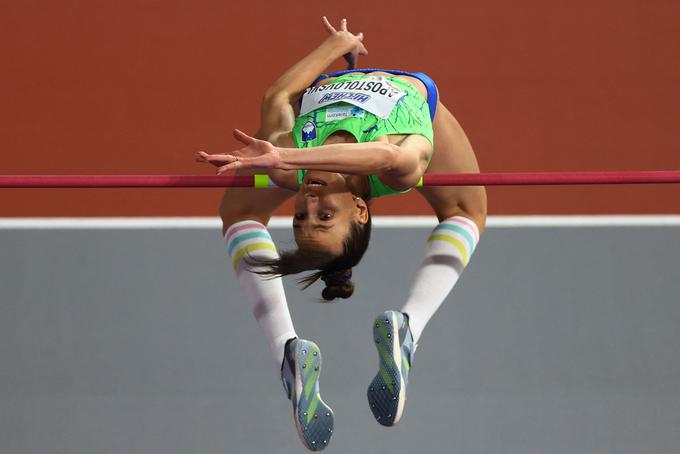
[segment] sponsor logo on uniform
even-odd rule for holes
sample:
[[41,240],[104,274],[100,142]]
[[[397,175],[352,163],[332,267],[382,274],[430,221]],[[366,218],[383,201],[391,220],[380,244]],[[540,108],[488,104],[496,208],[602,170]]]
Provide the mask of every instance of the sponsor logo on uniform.
[[370,95],[363,94],[350,92],[332,92],[324,95],[319,99],[318,103],[321,104],[327,102],[349,101],[353,101],[361,103],[365,103],[371,98]]
[[365,110],[351,105],[349,106],[331,107],[327,107],[325,111],[325,121],[335,121],[347,118],[353,118],[351,117],[361,118],[365,117]]
[[317,138],[317,129],[315,123],[312,121],[307,121],[303,126],[301,130],[301,135],[302,141],[311,141]]

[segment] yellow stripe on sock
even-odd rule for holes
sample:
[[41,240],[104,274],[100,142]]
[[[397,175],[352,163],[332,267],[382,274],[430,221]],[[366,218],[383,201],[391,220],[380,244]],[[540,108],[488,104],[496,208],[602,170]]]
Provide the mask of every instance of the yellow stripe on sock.
[[243,256],[248,253],[259,250],[269,250],[275,252],[277,252],[276,248],[273,243],[269,242],[262,242],[258,243],[252,243],[245,246],[237,251],[233,258],[232,263],[234,270],[237,271],[238,263]]
[[444,241],[449,243],[453,245],[461,254],[462,259],[463,263],[463,267],[466,267],[469,259],[467,250],[465,246],[461,241],[456,238],[446,235],[432,235],[428,238],[428,242],[435,241]]

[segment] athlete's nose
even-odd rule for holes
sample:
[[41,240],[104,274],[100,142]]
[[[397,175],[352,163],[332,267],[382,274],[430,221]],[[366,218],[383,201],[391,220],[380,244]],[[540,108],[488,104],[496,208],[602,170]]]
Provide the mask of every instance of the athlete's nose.
[[323,187],[321,187],[313,185],[306,185],[304,195],[307,197],[318,197],[321,192],[323,192]]
[[308,212],[311,212],[313,209],[318,203],[318,198],[316,195],[312,194],[306,194],[306,196],[304,200],[305,202],[305,206]]

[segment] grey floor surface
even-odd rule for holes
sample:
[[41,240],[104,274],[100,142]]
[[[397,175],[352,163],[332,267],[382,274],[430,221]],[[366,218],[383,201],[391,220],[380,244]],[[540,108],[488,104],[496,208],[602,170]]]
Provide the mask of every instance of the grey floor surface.
[[[300,294],[290,280],[286,284],[298,333],[319,343],[325,359],[321,380],[322,394],[336,411],[336,433],[327,453],[586,454],[670,454],[680,447],[680,228],[545,228],[488,230],[463,278],[425,332],[416,355],[405,415],[399,427],[387,429],[374,422],[365,400],[365,390],[379,363],[371,342],[371,320],[381,310],[400,307],[422,252],[427,229],[377,229],[367,257],[355,271],[357,290],[352,301],[329,305],[315,304],[319,286]],[[219,233],[207,230],[58,231],[0,231],[0,454],[144,454],[305,453],[295,433],[291,412],[269,354],[228,265]],[[290,231],[273,230],[279,246],[290,245]]]

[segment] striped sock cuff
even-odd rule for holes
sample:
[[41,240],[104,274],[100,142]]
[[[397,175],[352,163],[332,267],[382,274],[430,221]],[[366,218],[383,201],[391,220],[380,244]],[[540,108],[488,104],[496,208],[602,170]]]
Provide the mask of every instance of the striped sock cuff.
[[264,225],[258,222],[250,220],[246,220],[231,225],[227,230],[225,234],[225,240],[227,245],[228,253],[232,261],[232,266],[236,272],[240,265],[245,263],[244,258],[247,257],[270,259],[278,258],[278,254],[276,248],[268,231]]
[[443,221],[434,229],[428,239],[428,243],[437,242],[447,243],[451,245],[460,257],[463,267],[467,266],[477,244],[479,240],[479,231],[477,225],[470,219],[460,216],[454,216]]

